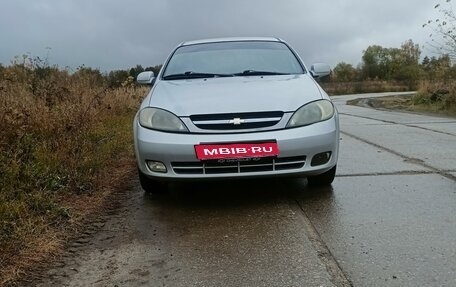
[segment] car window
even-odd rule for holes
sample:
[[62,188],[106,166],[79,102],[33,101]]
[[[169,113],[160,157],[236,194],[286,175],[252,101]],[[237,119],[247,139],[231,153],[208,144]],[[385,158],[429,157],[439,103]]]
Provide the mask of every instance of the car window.
[[185,46],[178,48],[173,55],[165,68],[164,76],[191,72],[196,73],[229,74],[238,74],[247,71],[258,71],[271,72],[283,74],[300,74],[305,72],[296,57],[285,44],[278,42],[256,41],[249,42],[231,42],[209,43]]

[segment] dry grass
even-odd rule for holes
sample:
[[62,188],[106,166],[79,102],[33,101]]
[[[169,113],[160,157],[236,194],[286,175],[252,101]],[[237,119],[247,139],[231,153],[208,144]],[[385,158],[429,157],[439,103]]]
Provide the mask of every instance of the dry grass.
[[[398,95],[367,99],[357,99],[348,101],[346,104],[364,106],[369,106],[373,108],[408,111],[432,115],[443,115],[452,117],[456,117],[456,106],[454,101],[454,97],[448,96],[447,98],[437,99],[434,93],[429,93],[421,94],[419,92],[416,96]],[[430,100],[431,96],[434,100]]]
[[362,81],[358,82],[338,82],[320,83],[326,92],[330,95],[356,94],[361,93],[389,92],[401,92],[406,91],[413,90],[413,87],[410,87],[405,83],[390,81]]
[[426,109],[430,111],[440,113],[452,115],[456,115],[456,83],[453,79],[452,81],[423,81],[420,85],[417,95],[413,99],[413,105]]
[[[0,70],[0,266],[0,285],[12,283],[34,262],[39,261],[62,248],[68,228],[75,228],[83,215],[92,212],[100,205],[115,183],[103,179],[113,177],[111,171],[121,163],[130,160],[120,173],[126,174],[131,169],[132,147],[131,125],[135,110],[146,90],[133,87],[125,87],[113,90],[107,89],[102,76],[96,71],[84,67],[72,75],[55,67],[45,67],[31,60],[20,62]],[[89,204],[76,199],[95,200]]]
[[[417,95],[413,97],[406,97],[396,96],[371,99],[369,103],[375,107],[393,109],[448,115],[452,116],[456,115],[456,82],[453,80],[436,80],[434,81],[426,80],[419,83]],[[340,82],[322,83],[322,86],[328,94],[333,95],[362,93],[385,92],[400,92],[412,90],[415,88],[400,82],[372,81],[366,81],[364,82]],[[359,100],[355,100],[348,104],[358,104]]]

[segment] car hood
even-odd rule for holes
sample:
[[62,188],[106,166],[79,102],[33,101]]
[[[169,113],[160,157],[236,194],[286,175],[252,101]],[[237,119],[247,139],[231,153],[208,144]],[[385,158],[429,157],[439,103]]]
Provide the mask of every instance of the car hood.
[[217,78],[182,80],[168,81],[158,81],[152,91],[149,106],[165,109],[181,117],[199,114],[231,113],[265,111],[276,111],[291,112],[296,110],[307,102],[322,99],[321,91],[315,81],[307,74],[298,75],[241,77]]

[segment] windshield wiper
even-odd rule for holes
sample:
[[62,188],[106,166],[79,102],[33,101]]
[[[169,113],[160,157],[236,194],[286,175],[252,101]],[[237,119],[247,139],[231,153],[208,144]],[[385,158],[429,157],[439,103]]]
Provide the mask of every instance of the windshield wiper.
[[168,75],[163,77],[164,80],[171,80],[186,79],[205,78],[224,77],[230,77],[234,75],[228,74],[206,73],[202,73],[198,72],[188,71],[189,72],[174,74]]
[[246,70],[244,72],[232,74],[235,76],[254,76],[271,75],[289,75],[289,73],[284,73],[268,71],[247,70]]

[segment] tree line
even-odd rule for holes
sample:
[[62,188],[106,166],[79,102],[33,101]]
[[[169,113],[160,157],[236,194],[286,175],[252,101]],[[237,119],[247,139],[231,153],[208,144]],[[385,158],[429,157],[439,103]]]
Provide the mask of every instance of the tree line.
[[140,65],[136,65],[136,66],[126,70],[114,70],[107,73],[104,76],[107,82],[108,86],[114,88],[129,85],[133,85],[136,78],[139,73],[146,71],[153,71],[156,76],[161,69],[162,65],[158,65],[144,68]]
[[411,39],[402,44],[400,48],[388,48],[377,45],[372,45],[363,51],[362,62],[356,67],[345,62],[341,62],[336,65],[333,70],[330,81],[339,82],[347,82],[377,80],[386,81],[401,81],[406,83],[410,86],[414,86],[421,80],[448,80],[456,76],[456,66],[452,64],[451,57],[447,54],[443,54],[431,57],[425,56],[421,61],[421,51],[419,45],[414,43]]
[[[415,43],[411,39],[404,42],[399,48],[393,47],[385,47],[378,45],[373,45],[369,46],[363,51],[361,61],[356,67],[351,64],[341,61],[334,67],[330,76],[323,82],[347,82],[380,81],[393,81],[400,82],[411,88],[416,88],[420,81],[425,80],[432,80],[447,81],[456,78],[456,68],[449,54],[440,54],[437,56],[426,56],[421,58],[421,50],[419,45]],[[136,66],[126,70],[119,70],[111,71],[103,75],[109,87],[117,87],[134,84],[137,75],[144,71],[152,71],[157,75],[163,65],[159,65],[143,68],[140,64]]]
[[[421,50],[418,44],[415,44],[411,39],[401,44],[400,48],[389,48],[378,45],[372,45],[368,47],[363,52],[360,64],[355,67],[351,64],[341,61],[334,67],[330,76],[323,80],[323,82],[348,83],[353,82],[376,81],[395,81],[403,83],[411,88],[415,88],[421,80],[432,80],[447,81],[456,78],[456,68],[449,54],[442,54],[430,57],[426,56],[421,59]],[[20,57],[16,57],[11,66],[21,67],[29,70],[33,72],[35,78],[43,78],[52,70],[57,70],[71,74],[75,77],[84,77],[90,80],[92,86],[105,86],[109,88],[113,88],[129,86],[134,86],[137,75],[144,71],[153,71],[156,75],[160,72],[162,65],[149,66],[145,68],[139,64],[129,69],[121,70],[114,70],[104,73],[99,70],[81,65],[73,74],[66,70],[61,70],[56,66],[49,66],[46,60],[43,60],[38,57],[32,58],[27,55]],[[5,69],[0,63],[0,77]]]

